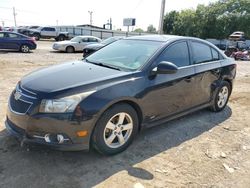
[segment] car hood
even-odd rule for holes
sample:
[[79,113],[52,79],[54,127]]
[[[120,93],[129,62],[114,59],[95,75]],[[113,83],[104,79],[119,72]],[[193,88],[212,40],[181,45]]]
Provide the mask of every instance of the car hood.
[[88,86],[94,84],[96,88],[98,81],[100,86],[105,81],[130,74],[132,72],[125,72],[104,67],[82,61],[73,61],[75,62],[70,62],[38,70],[29,74],[22,78],[21,85],[23,88],[33,92],[42,94],[56,92],[68,89],[72,89],[81,86]]
[[87,45],[84,49],[99,49],[105,46],[104,44],[98,43],[94,43],[96,44],[91,44]]

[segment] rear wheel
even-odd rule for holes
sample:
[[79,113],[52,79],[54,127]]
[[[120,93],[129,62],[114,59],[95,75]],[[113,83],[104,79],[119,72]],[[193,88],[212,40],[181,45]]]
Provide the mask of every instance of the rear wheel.
[[125,104],[118,104],[105,111],[98,121],[95,128],[92,139],[92,143],[96,150],[103,154],[110,155],[116,154],[121,152],[125,150],[132,142],[134,138],[138,131],[138,119],[136,111],[129,105]]
[[28,53],[30,50],[29,46],[27,45],[23,45],[20,47],[20,51],[24,53]]
[[69,53],[73,53],[75,50],[73,46],[69,46],[66,48],[66,52]]
[[58,40],[58,41],[62,41],[65,40],[65,36],[64,35],[59,35]]
[[211,108],[212,111],[217,112],[221,111],[222,110],[225,108],[228,102],[230,94],[231,94],[231,88],[230,84],[226,81],[222,81],[221,85],[219,87],[216,92],[212,107]]

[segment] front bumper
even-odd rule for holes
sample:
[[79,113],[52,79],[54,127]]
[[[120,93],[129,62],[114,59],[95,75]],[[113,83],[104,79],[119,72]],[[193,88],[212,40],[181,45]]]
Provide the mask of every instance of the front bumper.
[[22,143],[33,145],[38,145],[45,146],[52,149],[64,151],[76,151],[87,150],[90,148],[86,145],[80,144],[71,144],[73,143],[65,144],[47,143],[44,139],[31,137],[27,134],[26,134],[25,130],[22,129],[12,123],[7,119],[5,122],[5,125],[7,130],[9,134],[15,137]]

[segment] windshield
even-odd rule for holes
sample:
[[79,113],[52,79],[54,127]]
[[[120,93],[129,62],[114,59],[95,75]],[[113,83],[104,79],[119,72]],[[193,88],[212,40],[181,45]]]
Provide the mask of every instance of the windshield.
[[101,44],[106,45],[107,45],[117,40],[118,40],[118,39],[114,37],[109,37],[111,38],[108,38],[102,41]]
[[131,40],[120,40],[107,46],[94,53],[87,58],[85,59],[89,62],[98,63],[123,69],[133,71],[137,70],[144,65],[147,61],[162,44],[162,42],[153,41]]
[[81,41],[82,38],[80,37],[75,37],[70,40],[72,42],[77,42]]

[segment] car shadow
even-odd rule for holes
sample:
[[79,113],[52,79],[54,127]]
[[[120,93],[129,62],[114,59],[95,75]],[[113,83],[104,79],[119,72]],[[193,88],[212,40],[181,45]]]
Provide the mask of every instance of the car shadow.
[[33,52],[33,50],[28,51],[30,52],[24,53],[20,51],[14,50],[0,50],[0,54],[5,54],[9,53],[14,54],[32,54]]
[[[19,143],[4,130],[0,134],[0,187],[21,187],[27,185],[31,187],[81,187],[92,187],[97,185],[118,172],[125,171],[131,176],[144,180],[150,180],[154,178],[153,174],[146,170],[135,165],[154,156],[166,151],[202,134],[221,124],[230,117],[232,113],[231,109],[228,105],[222,112],[214,113],[207,110],[202,110],[188,115],[161,125],[144,130],[139,134],[133,143],[126,151],[114,156],[103,156],[92,150],[89,152],[64,152],[51,150],[41,147],[34,147],[26,146],[21,148]],[[13,182],[13,177],[15,177]]]
[[78,51],[70,53],[69,53],[65,51],[49,50],[51,51],[48,52],[58,54],[76,54],[83,53],[83,51]]

